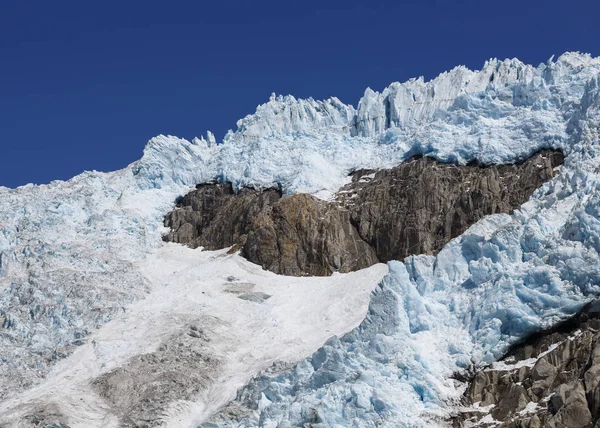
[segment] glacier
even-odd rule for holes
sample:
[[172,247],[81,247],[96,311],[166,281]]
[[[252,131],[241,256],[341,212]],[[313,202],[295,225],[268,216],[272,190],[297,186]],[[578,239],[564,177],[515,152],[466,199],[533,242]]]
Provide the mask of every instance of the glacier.
[[[255,378],[220,415],[202,426],[302,426],[306,423],[316,427],[351,426],[447,426],[452,405],[458,405],[464,385],[459,379],[475,367],[490,363],[501,357],[510,345],[531,334],[567,318],[600,293],[600,260],[594,243],[571,231],[584,212],[595,212],[592,223],[598,223],[597,198],[597,182],[578,181],[579,193],[568,189],[578,177],[566,176],[563,183],[554,183],[559,189],[543,188],[515,215],[495,215],[482,220],[449,244],[436,256],[411,256],[402,262],[389,262],[390,271],[372,295],[369,310],[363,323],[353,331],[339,338],[332,338],[309,358],[286,370],[269,370]],[[232,423],[227,417],[230,413],[245,415]]]
[[[235,187],[277,187],[286,193],[307,192],[326,199],[349,180],[348,173],[361,168],[389,168],[415,155],[427,155],[444,162],[494,164],[517,162],[544,148],[560,149],[567,156],[558,176],[534,193],[533,198],[512,215],[496,215],[484,219],[449,244],[436,256],[417,256],[389,264],[389,272],[370,297],[369,310],[361,325],[328,341],[307,358],[286,369],[279,367],[259,373],[226,409],[238,409],[236,419],[219,412],[206,425],[291,426],[312,422],[313,426],[442,426],[464,385],[455,374],[498,359],[508,347],[530,333],[565,319],[599,294],[600,201],[597,170],[600,121],[600,58],[570,52],[536,67],[515,60],[490,60],[477,72],[460,66],[426,83],[422,78],[392,84],[380,93],[368,89],[356,108],[333,98],[321,102],[274,95],[253,114],[244,118],[218,144],[212,133],[191,141],[163,135],[149,140],[141,159],[118,172],[86,172],[65,182],[0,190],[0,357],[1,399],[39,385],[61,360],[67,361],[86,339],[154,293],[157,284],[143,267],[156,251],[164,251],[162,219],[178,197],[202,182],[231,180]],[[209,418],[211,412],[198,410],[197,421]]]

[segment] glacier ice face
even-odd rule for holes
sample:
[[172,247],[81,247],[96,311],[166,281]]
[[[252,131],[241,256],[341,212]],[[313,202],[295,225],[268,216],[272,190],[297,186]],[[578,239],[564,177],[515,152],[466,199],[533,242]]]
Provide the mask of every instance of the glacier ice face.
[[[599,225],[598,176],[563,171],[559,178],[539,189],[533,199],[512,216],[503,214],[488,217],[451,242],[436,256],[411,256],[403,262],[390,262],[388,275],[372,295],[368,315],[359,327],[340,338],[333,338],[310,357],[289,370],[274,370],[260,375],[238,393],[237,399],[204,426],[299,426],[310,423],[314,427],[349,426],[445,426],[451,403],[458,402],[464,385],[453,379],[454,375],[497,359],[513,344],[524,337],[574,314],[587,302],[600,294],[600,257],[597,251]],[[240,419],[229,420],[229,413],[245,415]],[[245,410],[233,412],[237,407]]]
[[423,415],[443,414],[445,402],[456,397],[460,389],[449,377],[454,371],[495,359],[508,345],[529,332],[563,318],[597,294],[600,201],[597,196],[598,134],[600,128],[599,59],[573,52],[534,68],[515,60],[489,60],[479,72],[458,67],[427,83],[421,78],[391,85],[381,93],[368,90],[355,109],[334,98],[322,102],[275,96],[244,119],[217,145],[213,134],[189,141],[169,136],[153,137],[140,160],[113,173],[86,172],[68,181],[12,189],[0,188],[0,334],[0,395],[26,387],[45,375],[53,362],[72,351],[82,337],[125,310],[127,303],[144,297],[148,284],[138,268],[149,252],[161,244],[162,218],[177,197],[201,182],[230,179],[236,186],[279,187],[286,192],[311,192],[325,197],[347,182],[349,172],[359,168],[386,168],[421,153],[448,162],[508,163],[521,159],[542,148],[561,148],[568,157],[560,175],[534,194],[533,200],[512,216],[495,216],[480,223],[445,248],[437,257],[416,257],[390,265],[392,272],[373,296],[370,314],[357,330],[331,342],[291,371],[265,377],[247,390],[261,393],[248,401],[264,424],[287,420],[319,420],[325,425],[387,422],[414,426],[423,423]]
[[[515,342],[572,315],[600,294],[600,211],[598,165],[600,102],[599,80],[596,73],[584,84],[565,90],[579,99],[561,103],[567,121],[559,144],[567,155],[567,162],[557,177],[536,191],[530,201],[512,215],[496,215],[485,218],[449,244],[436,256],[412,256],[402,262],[389,262],[390,273],[372,295],[369,312],[360,327],[340,338],[333,338],[314,354],[290,369],[268,371],[255,378],[222,413],[216,415],[206,426],[294,426],[309,423],[313,426],[447,426],[451,404],[460,398],[464,384],[453,379],[453,375],[496,360]],[[471,99],[461,110],[463,116],[472,108],[479,112],[472,117],[503,116],[494,109],[507,106],[492,101],[484,107]],[[531,138],[541,135],[525,125],[520,130],[508,125],[515,117],[509,117],[498,139],[515,132],[532,132]],[[541,100],[531,101],[531,105],[547,102],[559,103],[549,95],[558,91],[550,90]],[[494,143],[493,156],[504,156],[502,144]],[[565,70],[559,59],[549,70]],[[554,82],[569,80],[560,74],[547,80]],[[233,409],[241,417],[233,420],[228,416]],[[576,57],[568,56],[570,63],[579,64]]]
[[600,69],[600,60],[583,54],[565,54],[556,61],[533,67],[516,60],[489,60],[479,72],[458,67],[426,83],[422,78],[392,84],[381,93],[367,89],[356,110],[335,98],[324,101],[298,100],[291,96],[273,96],[254,113],[238,121],[238,130],[227,134],[222,143],[215,147],[205,139],[198,140],[192,145],[183,140],[160,137],[150,142],[138,167],[146,172],[143,178],[144,185],[158,186],[163,180],[191,184],[190,179],[195,178],[197,182],[215,179],[232,181],[236,186],[280,187],[287,192],[333,192],[347,181],[347,174],[355,169],[391,167],[414,155],[428,155],[439,160],[464,164],[473,161],[485,164],[508,163],[524,158],[543,148],[556,148],[569,152],[574,123],[583,110],[582,105],[587,88]]

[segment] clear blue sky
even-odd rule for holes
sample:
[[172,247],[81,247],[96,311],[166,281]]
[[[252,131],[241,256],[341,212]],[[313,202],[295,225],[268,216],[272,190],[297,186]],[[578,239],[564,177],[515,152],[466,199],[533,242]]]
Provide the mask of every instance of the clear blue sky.
[[230,1],[49,1],[3,0],[0,6],[0,185],[12,187],[30,182],[46,183],[54,179],[67,179],[85,170],[114,171],[139,158],[146,141],[156,134],[171,134],[189,139],[210,129],[220,138],[243,116],[250,113],[273,92],[320,99],[334,95],[347,103],[356,104],[367,86],[381,91],[388,83],[422,75],[429,79],[459,63],[478,69],[489,57],[516,57],[534,65],[547,60],[551,55],[574,49],[600,56],[600,2],[572,0],[436,1],[328,0]]

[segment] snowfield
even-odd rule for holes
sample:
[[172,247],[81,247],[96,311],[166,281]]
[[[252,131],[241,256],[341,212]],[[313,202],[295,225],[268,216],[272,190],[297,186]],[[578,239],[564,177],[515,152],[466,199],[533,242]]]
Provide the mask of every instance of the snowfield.
[[[534,68],[515,60],[489,60],[479,72],[458,67],[429,82],[419,79],[393,84],[380,93],[368,89],[356,108],[333,98],[322,102],[275,96],[244,119],[217,145],[212,135],[191,141],[161,135],[149,141],[141,159],[122,170],[109,173],[87,172],[65,182],[0,190],[0,423],[16,426],[24,417],[45,407],[67,418],[70,426],[117,426],[120,404],[101,392],[109,390],[126,402],[128,390],[115,386],[110,377],[126,373],[135,385],[141,356],[165,352],[175,343],[200,338],[194,345],[214,371],[189,369],[201,384],[190,397],[169,399],[159,418],[165,426],[299,426],[442,426],[464,386],[452,374],[495,361],[509,346],[530,333],[566,318],[600,293],[600,193],[598,189],[600,110],[600,59],[572,52]],[[348,174],[358,168],[387,168],[419,153],[450,162],[508,163],[520,160],[543,148],[562,149],[567,158],[557,177],[542,187],[513,215],[491,215],[451,242],[436,256],[416,256],[354,273],[323,278],[289,278],[269,273],[226,251],[204,252],[161,242],[162,219],[178,197],[204,181],[229,179],[235,186],[280,187],[285,193],[306,192],[327,198],[349,180]]]
[[[328,278],[282,278],[259,267],[236,255],[228,255],[225,250],[213,252],[194,250],[175,244],[168,244],[149,255],[140,267],[142,272],[153,285],[147,297],[129,306],[126,312],[87,337],[82,345],[68,358],[56,364],[44,382],[22,394],[4,401],[0,406],[0,413],[7,422],[17,423],[25,413],[35,410],[40,402],[55,403],[72,417],[70,427],[118,426],[118,421],[90,383],[95,378],[125,364],[132,357],[153,352],[171,336],[195,324],[217,336],[218,340],[210,341],[208,351],[222,359],[214,380],[193,402],[175,402],[164,414],[161,421],[168,427],[190,426],[210,415],[234,397],[237,389],[247,383],[253,374],[265,369],[275,362],[295,361],[310,354],[333,335],[341,335],[359,324],[366,313],[369,294],[387,272],[387,265],[379,264],[358,272],[334,275]],[[261,304],[239,298],[247,293],[264,293],[271,296]]]

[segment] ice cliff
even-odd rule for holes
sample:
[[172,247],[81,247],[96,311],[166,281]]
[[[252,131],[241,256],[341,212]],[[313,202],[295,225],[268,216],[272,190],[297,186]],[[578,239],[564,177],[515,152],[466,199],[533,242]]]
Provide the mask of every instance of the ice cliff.
[[572,315],[600,292],[600,197],[597,174],[600,121],[600,59],[577,53],[568,53],[535,67],[513,60],[489,60],[479,72],[458,67],[428,82],[418,79],[393,84],[380,93],[368,89],[356,109],[334,98],[322,102],[275,96],[244,119],[217,144],[212,134],[190,141],[159,135],[148,143],[140,160],[119,171],[109,173],[87,172],[65,182],[0,190],[0,398],[26,390],[46,376],[57,361],[69,356],[85,337],[122,314],[130,303],[145,298],[155,285],[139,270],[149,253],[161,247],[162,219],[178,197],[202,182],[230,180],[235,186],[278,187],[286,193],[306,192],[327,198],[350,180],[348,174],[360,168],[387,169],[418,153],[461,165],[473,161],[483,164],[513,163],[543,148],[561,149],[567,157],[558,175],[540,189],[515,215],[498,215],[484,219],[449,244],[436,256],[417,256],[389,264],[390,272],[372,295],[369,311],[363,323],[349,334],[331,340],[309,358],[288,369],[265,372],[238,393],[238,399],[211,420],[218,425],[281,426],[311,423],[315,426],[428,426],[444,423],[453,400],[460,396],[464,385],[452,379],[453,374],[498,359],[508,346],[531,332]]

